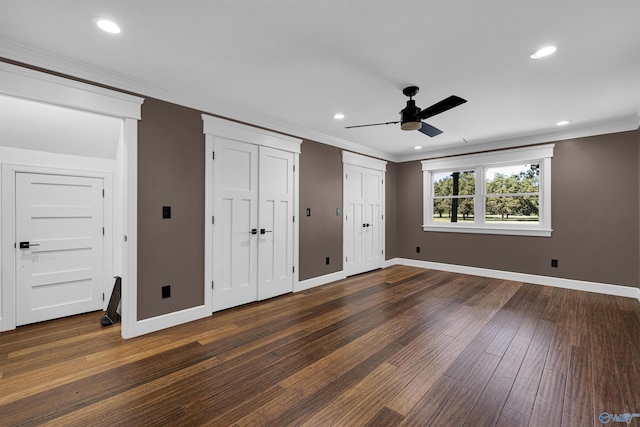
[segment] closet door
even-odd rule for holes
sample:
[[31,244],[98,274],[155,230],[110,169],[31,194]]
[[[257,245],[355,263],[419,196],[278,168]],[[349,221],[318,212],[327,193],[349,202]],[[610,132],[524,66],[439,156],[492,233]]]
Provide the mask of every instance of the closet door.
[[383,217],[384,213],[383,208],[383,172],[378,170],[366,169],[364,190],[365,196],[364,201],[365,213],[363,239],[365,270],[367,271],[382,267],[384,261],[383,230],[384,224]]
[[294,189],[293,184],[293,166],[294,158],[293,153],[266,147],[260,147],[259,152],[259,225],[258,248],[258,299],[262,300],[293,291],[293,214]]
[[345,254],[344,269],[347,276],[360,273],[366,271],[365,258],[365,238],[366,223],[365,200],[365,168],[346,164],[344,166],[343,188],[345,201],[343,209],[344,213],[343,229],[344,237],[344,250]]
[[344,259],[343,270],[347,276],[353,275],[383,267],[385,258],[384,253],[385,240],[384,203],[384,179],[386,167],[386,162],[347,152],[343,152],[343,192],[344,196],[343,207],[344,212],[343,225],[343,243]]
[[257,300],[257,260],[258,219],[258,149],[256,145],[216,137],[214,141],[213,196],[213,312]]

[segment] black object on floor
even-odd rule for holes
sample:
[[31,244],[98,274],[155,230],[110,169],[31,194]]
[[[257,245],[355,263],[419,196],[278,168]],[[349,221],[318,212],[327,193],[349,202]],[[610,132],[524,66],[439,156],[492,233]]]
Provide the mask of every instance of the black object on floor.
[[104,326],[112,325],[120,320],[120,316],[117,311],[118,305],[120,304],[121,296],[121,277],[115,276],[116,281],[106,310],[105,315],[101,319],[101,324]]

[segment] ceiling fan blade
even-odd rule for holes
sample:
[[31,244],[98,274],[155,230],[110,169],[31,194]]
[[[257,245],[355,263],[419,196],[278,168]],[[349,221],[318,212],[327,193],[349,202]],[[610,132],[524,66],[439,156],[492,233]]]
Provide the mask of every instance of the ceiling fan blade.
[[430,137],[434,137],[444,132],[424,122],[421,122],[422,124],[421,128],[417,130]]
[[345,129],[355,128],[372,126],[385,125],[401,123],[398,121],[394,121],[392,122],[387,122],[370,124],[360,125],[350,126],[346,126]]
[[441,113],[467,102],[466,100],[454,95],[453,95],[433,105],[422,110],[419,115],[419,119],[423,120]]

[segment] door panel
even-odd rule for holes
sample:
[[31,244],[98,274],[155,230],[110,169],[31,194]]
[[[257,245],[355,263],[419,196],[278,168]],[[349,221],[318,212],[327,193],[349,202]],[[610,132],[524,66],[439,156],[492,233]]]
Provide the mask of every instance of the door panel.
[[215,160],[213,177],[214,183],[213,268],[214,285],[213,290],[213,312],[256,300],[257,294],[257,235],[251,234],[251,230],[257,228],[258,179],[257,174],[258,149],[255,145],[219,138],[214,141]]
[[96,178],[24,173],[17,173],[16,178],[16,242],[29,242],[29,248],[16,248],[17,272],[16,314],[17,326],[101,309],[104,288],[103,179]]
[[260,161],[259,165],[260,187],[259,193],[260,201],[259,218],[261,233],[263,229],[265,233],[259,235],[258,292],[258,299],[262,300],[293,291],[293,182],[293,153],[266,147],[260,147]]
[[345,194],[343,227],[345,260],[344,267],[345,274],[349,276],[382,267],[384,262],[384,222],[383,218],[384,200],[383,182],[384,172],[359,166],[344,164],[344,187]]

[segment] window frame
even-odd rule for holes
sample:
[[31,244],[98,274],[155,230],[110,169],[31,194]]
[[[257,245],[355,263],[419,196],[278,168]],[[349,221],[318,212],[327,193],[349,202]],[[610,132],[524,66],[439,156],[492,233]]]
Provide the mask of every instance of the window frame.
[[[533,146],[490,152],[473,154],[422,161],[423,183],[423,231],[513,235],[550,237],[552,233],[551,222],[551,161],[555,144]],[[518,223],[504,224],[485,221],[486,185],[485,170],[490,168],[533,163],[540,164],[539,209],[539,220],[537,224]],[[433,186],[433,174],[444,172],[468,171],[475,170],[474,222],[445,223],[433,221],[433,205],[434,201]]]

